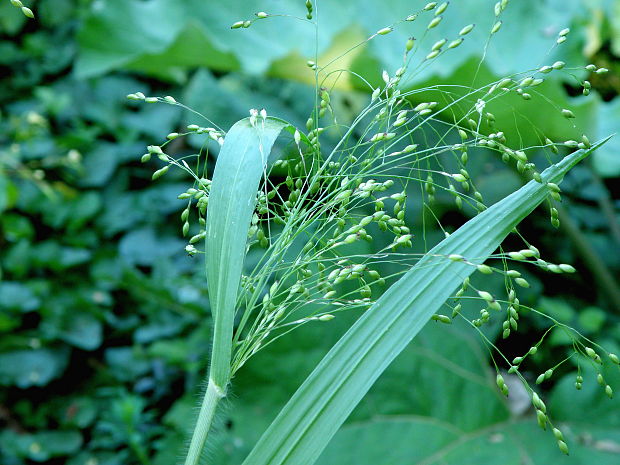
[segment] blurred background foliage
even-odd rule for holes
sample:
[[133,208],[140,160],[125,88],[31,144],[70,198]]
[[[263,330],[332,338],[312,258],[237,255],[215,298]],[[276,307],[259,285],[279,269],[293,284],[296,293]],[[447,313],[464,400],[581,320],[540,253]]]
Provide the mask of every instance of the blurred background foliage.
[[[314,102],[314,77],[305,64],[317,48],[321,62],[335,58],[376,30],[411,13],[408,0],[319,2],[320,34],[316,43],[312,25],[285,18],[261,21],[246,30],[230,31],[230,24],[261,10],[306,15],[302,0],[263,1],[83,0],[33,0],[36,20],[28,20],[6,0],[0,1],[0,464],[11,465],[38,463],[81,465],[171,464],[180,457],[193,417],[209,356],[210,314],[200,257],[185,256],[179,215],[186,204],[176,199],[189,181],[176,171],[152,184],[153,166],[138,163],[146,145],[160,143],[167,133],[199,120],[173,106],[128,104],[124,95],[140,90],[148,95],[172,95],[227,128],[250,109],[262,107],[302,128]],[[498,394],[488,351],[471,329],[429,325],[372,390],[322,456],[320,464],[489,464],[554,463],[560,454],[551,436],[540,433],[524,393],[515,386],[508,401]],[[499,120],[508,116],[507,131],[527,144],[539,144],[541,134],[560,141],[585,132],[594,140],[620,128],[620,0],[523,0],[509,5],[501,33],[495,36],[478,75],[481,82],[559,59],[577,67],[591,63],[611,69],[608,75],[551,77],[540,90],[560,108],[571,108],[578,116],[579,128],[570,128],[550,105],[516,100],[492,110]],[[620,223],[620,139],[616,137],[565,180],[560,234],[552,228],[542,208],[524,223],[523,230],[549,261],[573,263],[580,272],[567,278],[521,269],[533,285],[521,301],[571,325],[614,352],[620,344]],[[211,446],[212,464],[238,464],[289,396],[356,315],[348,315],[306,328],[273,344],[244,367],[232,386],[233,399],[220,418],[220,433]],[[563,464],[612,464],[620,461],[620,401],[606,399],[590,373],[580,394],[574,390],[575,360],[571,360],[541,387],[555,420],[562,425],[573,451]],[[412,86],[447,83],[471,85],[493,16],[489,0],[453,1],[444,23],[430,34],[429,43],[473,21],[479,25],[461,49],[409,78]],[[394,32],[333,62],[332,69],[349,69],[378,84],[382,69],[396,70],[406,38],[416,31],[400,25]],[[334,73],[328,84],[336,90],[331,98],[341,121],[349,121],[368,99],[368,87],[350,74]],[[487,157],[471,165],[485,199],[497,200],[519,186],[521,178]],[[546,321],[531,314],[507,342],[498,339],[498,327],[486,333],[510,358],[524,353],[545,333]],[[571,339],[555,330],[528,365],[530,380],[572,352]],[[448,230],[466,220],[449,198],[438,196],[437,213]],[[181,138],[171,150],[178,154],[195,152],[202,140]],[[546,55],[559,29],[571,27],[570,41]],[[592,96],[582,98],[578,78],[592,81]],[[609,383],[620,390],[620,374],[617,369],[605,374]],[[502,287],[491,280],[485,288]]]

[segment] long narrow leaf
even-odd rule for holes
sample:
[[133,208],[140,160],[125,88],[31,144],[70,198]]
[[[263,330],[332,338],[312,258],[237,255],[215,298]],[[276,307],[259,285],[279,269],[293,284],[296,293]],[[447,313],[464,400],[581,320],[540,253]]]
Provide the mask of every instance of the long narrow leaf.
[[258,119],[253,127],[249,117],[236,123],[228,132],[218,157],[212,180],[206,224],[206,269],[211,307],[214,317],[214,339],[210,377],[220,388],[224,389],[229,379],[233,328],[236,302],[246,248],[247,236],[255,206],[259,183],[264,173],[270,151],[276,139],[287,123],[274,118]]
[[[315,462],[332,437],[379,376],[439,309],[461,283],[476,268],[466,263],[447,259],[449,254],[460,254],[473,263],[482,263],[501,243],[514,227],[545,199],[549,192],[545,184],[531,181],[520,189],[469,221],[458,230],[435,247],[396,283],[366,312],[358,320],[324,358],[282,410],[243,463],[247,465],[309,465]],[[602,141],[589,149],[576,151],[542,173],[544,182],[559,182],[569,169],[606,141]]]

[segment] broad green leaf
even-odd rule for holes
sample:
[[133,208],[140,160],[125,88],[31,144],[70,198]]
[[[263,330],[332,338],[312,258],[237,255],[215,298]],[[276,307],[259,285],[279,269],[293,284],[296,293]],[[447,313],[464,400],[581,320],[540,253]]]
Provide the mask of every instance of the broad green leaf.
[[[351,328],[324,358],[283,409],[243,463],[247,465],[274,465],[278,464],[297,465],[314,463],[333,436],[379,376],[421,329],[433,314],[438,311],[460,283],[476,269],[463,262],[447,260],[449,254],[461,254],[473,263],[481,263],[496,249],[515,226],[548,196],[548,188],[543,184],[532,181],[468,222],[435,247],[381,297]],[[590,149],[576,151],[542,173],[543,181],[559,183],[567,171],[602,144],[602,141]]]
[[[253,74],[265,73],[273,62],[299,49],[304,56],[314,55],[316,43],[313,35],[314,27],[307,22],[281,18],[258,21],[246,30],[230,30],[231,23],[252,18],[256,10],[243,0],[207,3],[197,0],[178,2],[171,0],[154,0],[147,2],[136,0],[109,0],[93,5],[79,33],[80,52],[76,65],[77,74],[81,77],[99,75],[112,69],[125,68],[155,73],[170,78],[183,79],[186,67],[203,66],[219,70],[242,69]],[[322,33],[318,43],[319,50],[323,50],[335,34],[351,21],[348,6],[335,2],[324,16],[321,27]],[[296,0],[262,2],[261,9],[275,13],[284,13],[300,17],[305,15],[304,3]]]
[[235,314],[237,297],[246,249],[247,236],[255,206],[257,192],[260,180],[264,176],[270,151],[276,139],[288,123],[272,118],[264,119],[259,116],[253,126],[250,118],[240,120],[228,132],[218,157],[212,180],[206,224],[206,271],[211,305],[214,318],[214,350],[212,355],[210,376],[220,388],[224,388],[229,380],[233,325]]
[[40,431],[33,434],[18,434],[8,429],[0,435],[0,444],[3,449],[19,457],[26,458],[36,462],[46,462],[53,457],[65,456],[74,453],[78,451],[83,442],[82,436],[79,432],[74,430],[60,431]]
[[[469,465],[492,464],[512,465],[557,463],[564,465],[581,465],[589,463],[600,465],[612,465],[617,463],[620,435],[616,429],[584,427],[577,422],[562,423],[565,437],[569,444],[570,456],[566,456],[559,450],[552,435],[541,431],[533,417],[520,420],[504,421],[478,430],[466,432],[432,418],[405,417],[380,418],[358,424],[347,425],[334,437],[334,447],[329,447],[319,461],[319,465],[397,465],[406,464],[443,465]],[[597,439],[584,442],[579,438],[591,436]],[[485,401],[463,399],[463,402]]]
[[69,354],[67,350],[55,350],[44,348],[45,349],[21,350],[7,352],[0,354],[0,385],[7,386],[15,385],[20,388],[28,388],[34,386],[45,386],[53,379],[61,375],[67,365]]

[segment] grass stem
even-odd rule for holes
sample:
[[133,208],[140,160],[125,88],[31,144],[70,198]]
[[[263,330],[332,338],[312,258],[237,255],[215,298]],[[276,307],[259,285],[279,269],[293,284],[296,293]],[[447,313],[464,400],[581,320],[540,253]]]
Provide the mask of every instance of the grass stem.
[[207,436],[212,424],[219,401],[225,396],[225,391],[210,378],[208,384],[203,400],[195,428],[192,437],[184,465],[197,465],[199,461],[206,442]]

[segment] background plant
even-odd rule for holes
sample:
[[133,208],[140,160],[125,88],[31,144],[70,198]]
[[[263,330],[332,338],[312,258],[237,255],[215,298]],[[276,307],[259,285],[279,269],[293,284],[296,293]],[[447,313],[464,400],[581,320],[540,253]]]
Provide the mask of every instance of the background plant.
[[[198,272],[195,282],[193,267],[200,261],[185,259],[177,253],[185,246],[177,240],[179,224],[162,223],[161,212],[175,219],[185,206],[173,197],[183,189],[180,176],[172,172],[155,184],[146,186],[152,170],[143,168],[134,161],[141,146],[152,143],[174,125],[178,114],[168,106],[122,107],[117,97],[140,88],[148,94],[180,96],[180,91],[149,79],[154,89],[147,92],[147,82],[133,81],[127,74],[95,78],[87,83],[77,82],[75,75],[68,76],[75,48],[69,40],[85,13],[87,21],[81,29],[80,72],[88,68],[87,57],[94,64],[109,60],[114,54],[98,52],[87,39],[90,32],[96,39],[98,23],[112,39],[122,30],[140,32],[140,27],[116,28],[120,21],[132,21],[144,12],[139,2],[107,3],[98,9],[80,10],[71,2],[49,4],[43,1],[32,7],[40,19],[26,24],[15,9],[6,1],[7,13],[2,15],[5,48],[12,52],[4,55],[10,81],[1,87],[13,91],[3,99],[14,104],[3,106],[4,140],[18,143],[33,172],[45,161],[46,179],[60,191],[60,200],[51,201],[29,180],[22,181],[14,171],[7,170],[6,198],[11,211],[3,214],[2,262],[4,274],[2,302],[11,325],[12,336],[3,336],[3,352],[13,360],[17,357],[21,366],[28,360],[56,368],[54,374],[63,377],[52,384],[43,376],[38,383],[46,386],[46,395],[55,402],[39,402],[40,391],[28,387],[28,380],[16,387],[16,375],[5,375],[3,383],[9,387],[3,393],[3,403],[10,414],[5,421],[12,426],[3,435],[3,444],[18,444],[20,448],[2,448],[8,460],[19,461],[21,457],[44,457],[32,443],[51,444],[37,437],[49,430],[61,430],[67,439],[55,444],[67,444],[67,449],[54,451],[64,461],[67,454],[77,454],[76,428],[87,433],[86,445],[75,460],[79,463],[93,458],[124,463],[145,456],[128,443],[131,434],[158,439],[134,441],[148,444],[146,455],[151,456],[161,450],[155,461],[167,462],[166,454],[176,455],[177,445],[182,444],[188,415],[182,406],[191,410],[196,401],[191,391],[202,374],[208,348],[201,342],[208,338],[209,321],[204,317],[206,300],[195,292],[202,281]],[[209,103],[210,114],[225,127],[246,114],[248,108],[268,107],[271,114],[280,114],[302,129],[310,107],[300,109],[309,91],[298,84],[268,84],[257,78],[242,78],[232,72],[214,79],[204,72],[183,74],[199,61],[179,63],[177,58],[190,56],[173,50],[174,41],[182,34],[181,46],[191,50],[187,37],[214,38],[209,20],[217,15],[205,15],[203,21],[184,27],[186,15],[169,16],[170,6],[156,1],[150,11],[156,18],[169,17],[174,24],[164,41],[148,44],[136,39],[128,48],[123,37],[115,51],[116,61],[110,69],[125,66],[147,72],[173,69],[177,74],[167,76],[182,81],[185,75],[192,78],[185,98],[179,99],[198,108],[205,108],[198,97]],[[327,347],[336,336],[329,336],[348,325],[344,314],[319,328],[307,327],[296,334],[294,347],[284,338],[273,344],[240,371],[236,379],[238,402],[225,416],[232,419],[231,427],[220,436],[224,446],[215,449],[220,463],[226,463],[230,455],[243,458],[257,431],[263,430],[269,414],[260,415],[256,412],[275,411],[302,380],[319,355],[320,347]],[[593,281],[568,277],[583,305],[599,305],[582,314],[566,304],[564,280],[550,279],[548,272],[526,276],[532,286],[521,301],[559,316],[602,340],[614,338],[615,320],[605,299],[609,292],[603,287],[592,288],[581,283]],[[606,202],[613,207],[614,181],[609,177],[603,184],[608,190],[593,187],[591,170],[579,170],[563,184],[564,202],[578,222],[580,232],[612,273],[617,265],[615,256],[606,252],[613,249],[609,227],[614,217],[602,215]],[[378,426],[364,420],[388,413],[427,412],[427,418],[453,419],[448,413],[451,404],[424,401],[425,396],[445,391],[445,397],[456,400],[450,390],[455,374],[445,372],[447,380],[426,390],[409,391],[404,383],[392,382],[388,372],[384,389],[380,384],[350,420],[356,433],[367,427],[379,429],[397,420],[391,417]],[[597,386],[585,383],[584,390],[592,389],[592,395],[579,398],[591,403],[581,410],[579,420],[587,425],[591,413],[601,428],[614,428],[614,419],[597,413],[610,411],[608,403],[600,403]],[[580,49],[558,49],[563,53],[575,51],[574,59],[558,56],[568,62],[584,65],[591,61],[613,70],[608,58],[613,56],[605,36],[613,27],[601,29],[600,41],[587,42],[589,54],[603,44],[593,60],[580,58]],[[507,417],[506,404],[489,401],[489,415],[454,417],[464,431],[476,431]],[[582,29],[578,28],[580,17],[587,21],[594,16],[586,9],[574,8],[574,20],[562,20],[558,9],[552,14],[535,14],[542,5],[530,5],[523,13],[563,26],[571,25],[577,45]],[[515,175],[501,175],[490,166],[481,166],[488,181],[479,187],[486,199],[500,198],[504,193],[493,189],[517,181]],[[574,263],[582,274],[587,262],[573,256],[586,257],[583,249],[539,247],[553,263]],[[533,379],[549,365],[550,359],[560,359],[567,341],[559,334],[552,338],[554,348],[542,350],[532,359],[540,368],[532,368]],[[424,367],[437,363],[444,367],[447,361],[417,348],[401,362],[408,369],[407,357],[415,357],[422,366],[410,383],[434,382],[424,374]],[[260,391],[260,381],[264,365],[282,371],[282,392]],[[542,237],[541,243],[558,244],[556,234],[545,240],[543,232],[551,228],[547,214],[541,214],[526,223],[527,231]],[[452,198],[438,196],[438,207],[442,212],[442,222],[448,227],[461,221]],[[72,331],[98,347],[94,350],[82,348],[69,335],[75,308],[81,308],[80,320],[90,319],[94,324],[81,326]],[[81,412],[93,412],[89,419],[77,426],[73,420],[64,419],[64,404],[71,413],[74,399]],[[381,82],[381,68],[394,69],[386,65],[373,68],[372,44],[355,65],[376,69],[377,83]],[[612,429],[606,435],[584,440],[595,452],[607,449],[613,437]],[[189,394],[165,417],[169,429],[166,434],[154,427],[173,402],[186,388]],[[86,267],[65,257],[76,255],[74,248],[89,250],[93,265]],[[479,373],[484,373],[484,355],[473,361],[463,360],[464,355],[457,351],[461,365]],[[69,150],[79,149],[85,169],[78,175],[63,160],[75,159],[75,152],[69,157]],[[523,349],[531,347],[538,322],[525,323]],[[6,297],[16,290],[32,294],[37,300],[21,298],[7,310]],[[334,93],[332,105],[342,106],[344,100],[356,105],[357,94]],[[244,6],[219,24],[222,34],[232,22],[248,14]],[[608,98],[613,96],[613,79],[599,80],[597,88]],[[550,407],[561,413],[555,417],[572,425],[575,412],[565,412],[552,402]],[[280,72],[275,65],[271,73],[304,76],[298,69],[280,64]],[[124,410],[108,408],[112,402],[135,413],[115,420],[112,413]],[[382,39],[399,43],[393,48],[400,51],[407,36],[397,38],[398,30]],[[27,116],[34,111],[52,123],[46,128],[33,125],[37,117]],[[513,23],[506,21],[502,33],[493,40],[510,42],[509,29]],[[538,279],[544,279],[547,298],[537,303]],[[240,90],[251,84],[254,96],[264,101],[249,100]],[[207,59],[222,64],[221,55],[206,53],[194,60]],[[386,401],[385,391],[404,393],[399,400]],[[613,117],[593,118],[586,120],[613,125]],[[106,299],[103,303],[90,299],[95,291],[102,291]],[[88,334],[85,328],[97,327],[104,336],[97,345],[96,329]],[[362,21],[370,21],[367,7],[356,16]],[[613,103],[600,105],[601,110],[613,115]],[[59,363],[50,364],[40,357],[50,353]],[[247,48],[248,34],[233,36]],[[129,60],[142,60],[142,64],[132,64],[125,58],[130,49],[134,55]],[[85,382],[68,384],[61,380],[82,379],[92,373]],[[534,29],[525,39],[535,41],[540,36]],[[260,73],[255,60],[246,70]],[[70,371],[65,371],[62,361],[71,358]],[[23,218],[37,228],[17,228],[24,223]],[[559,385],[552,390],[554,399],[562,392]],[[444,62],[443,73],[449,73],[452,65]],[[41,349],[31,348],[37,339],[41,339]],[[91,279],[84,279],[86,269],[93,270]],[[557,87],[560,97],[565,92],[559,80]],[[409,11],[384,20],[387,24]],[[153,228],[157,228],[158,242],[155,247]],[[378,29],[374,19],[368,34]],[[90,77],[103,71],[90,68]],[[565,385],[574,383],[574,376],[568,376]],[[578,452],[573,448],[571,457],[578,461]],[[175,11],[183,11],[185,6],[174,5]],[[613,162],[601,165],[606,169],[613,168]],[[490,375],[482,382],[495,383]],[[331,36],[328,30],[324,36],[327,44]],[[305,71],[305,59],[297,61]],[[32,86],[40,86],[33,98]],[[292,104],[279,103],[282,96]],[[212,12],[223,10],[214,4]],[[597,157],[612,153],[599,151]],[[122,260],[115,259],[120,249]],[[242,33],[255,34],[251,28]],[[227,40],[220,43],[239,45]],[[192,14],[203,8],[197,5]],[[292,5],[302,11],[303,5]]]

